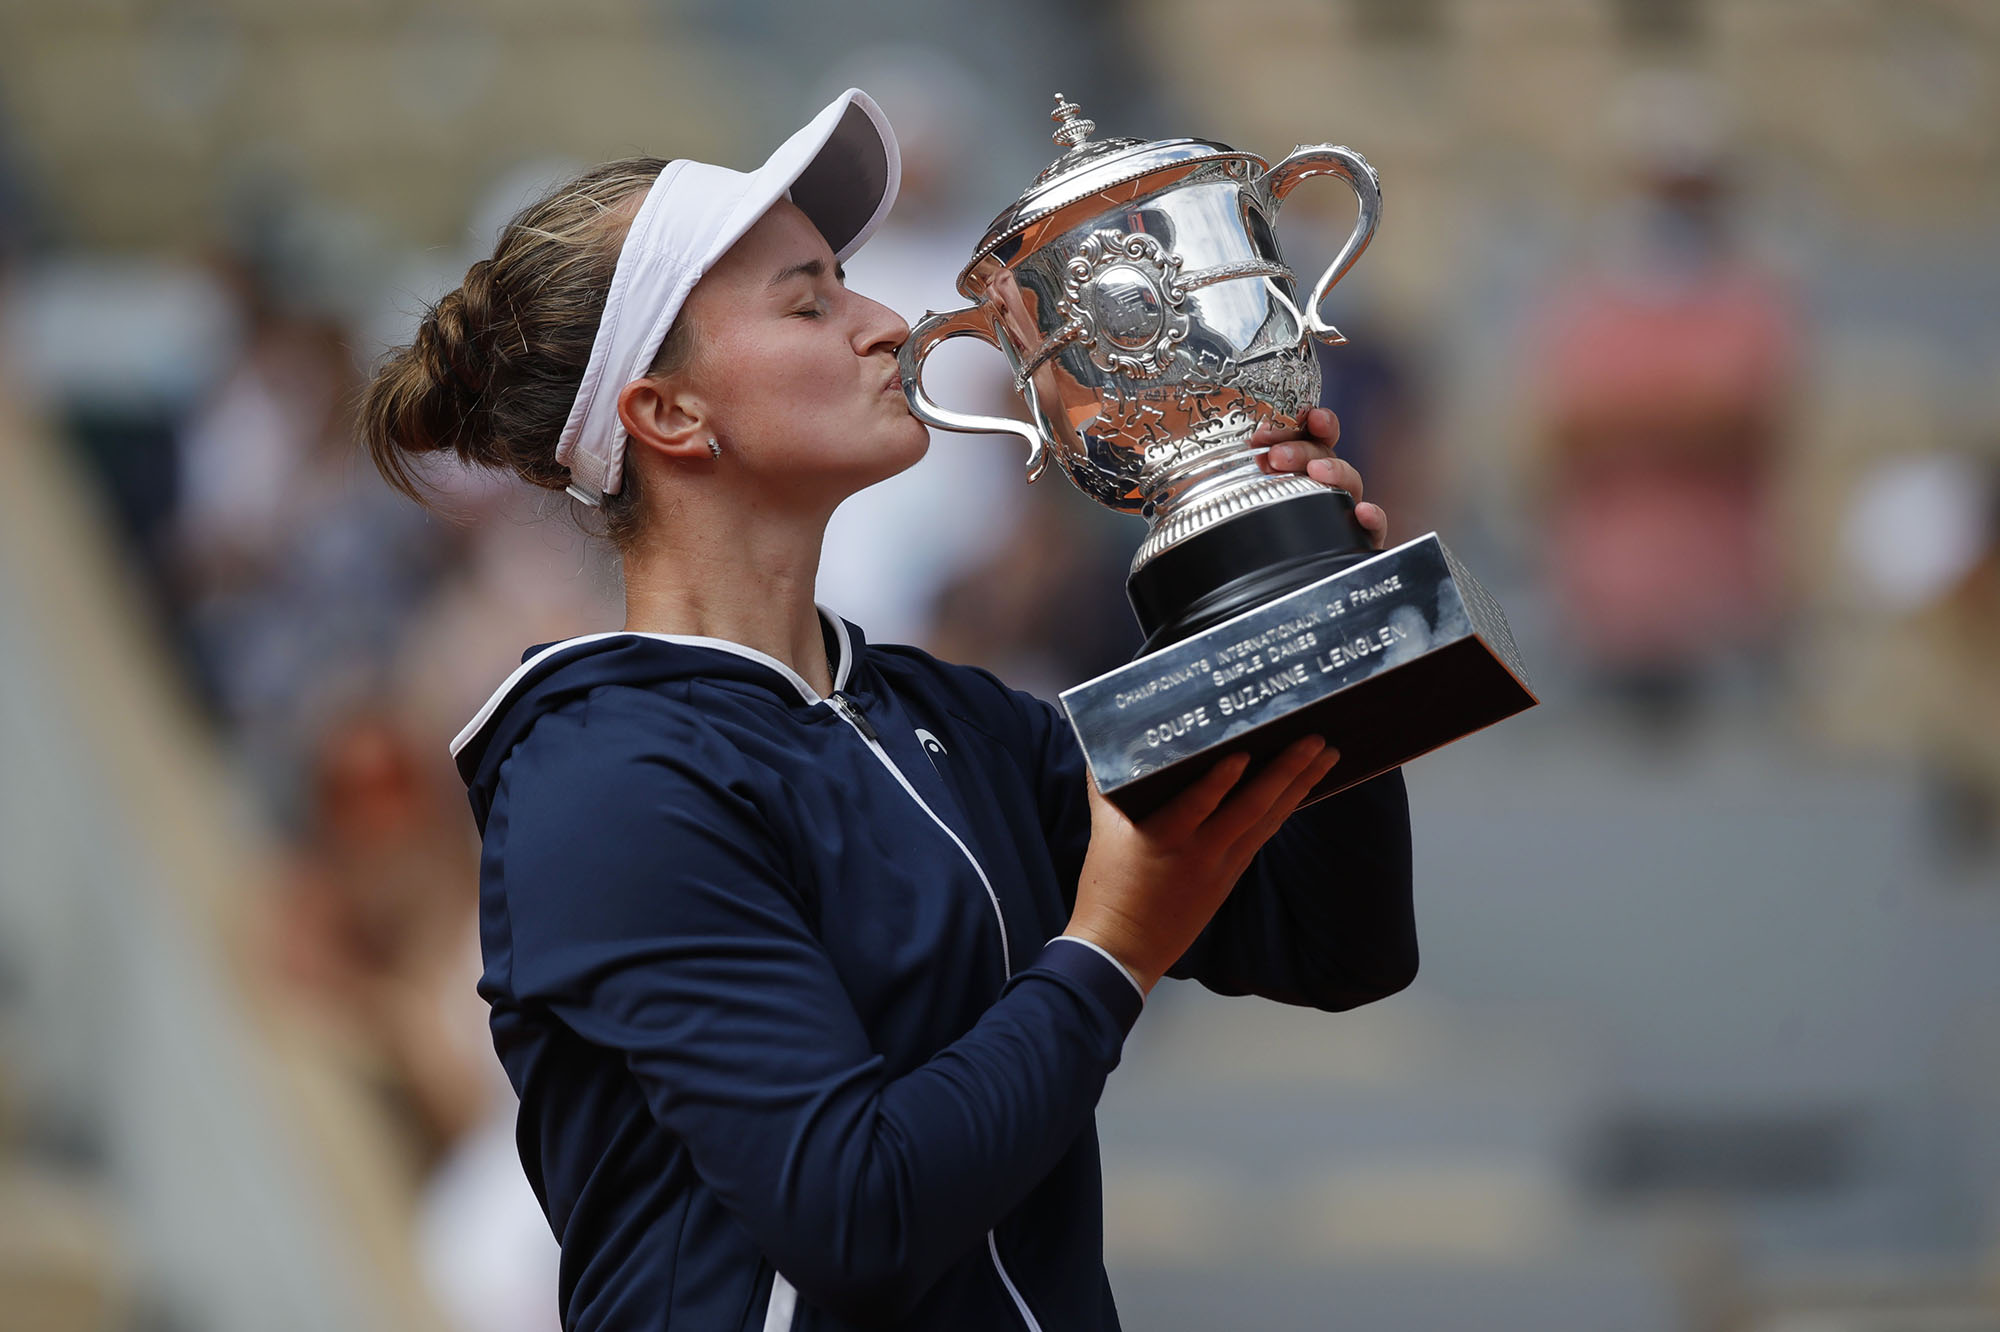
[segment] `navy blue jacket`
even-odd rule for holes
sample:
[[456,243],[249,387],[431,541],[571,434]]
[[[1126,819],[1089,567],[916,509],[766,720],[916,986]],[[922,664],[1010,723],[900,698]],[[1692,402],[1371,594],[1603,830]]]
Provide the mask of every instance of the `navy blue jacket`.
[[[1066,720],[1050,705],[908,647],[866,647],[857,629],[827,618],[836,693],[825,700],[777,660],[719,641],[616,632],[534,651],[454,745],[482,834],[481,932],[494,1041],[521,1101],[517,1140],[525,1169],[562,1246],[561,1309],[566,1329],[739,1330],[873,1328],[1086,1332],[1119,1326],[1102,1265],[1102,1205],[1094,1109],[1143,998],[1109,955],[1059,935],[1066,925],[1090,827],[1082,758]],[[1416,971],[1407,810],[1400,773],[1390,773],[1296,815],[1270,844],[1175,972],[1212,987],[1340,1011],[1402,989]]]

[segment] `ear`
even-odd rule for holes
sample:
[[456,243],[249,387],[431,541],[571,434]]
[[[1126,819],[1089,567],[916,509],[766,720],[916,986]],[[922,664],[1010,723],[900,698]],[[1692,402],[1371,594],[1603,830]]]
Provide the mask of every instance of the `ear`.
[[680,384],[676,375],[639,379],[625,385],[617,397],[618,414],[627,434],[629,450],[643,448],[666,460],[712,462],[713,456],[707,442],[712,432],[704,424],[704,409],[699,397]]

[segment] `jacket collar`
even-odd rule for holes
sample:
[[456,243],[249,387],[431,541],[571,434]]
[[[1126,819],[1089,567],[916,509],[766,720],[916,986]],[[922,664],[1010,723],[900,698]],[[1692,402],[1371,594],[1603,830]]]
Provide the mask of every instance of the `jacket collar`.
[[[450,752],[463,771],[479,766],[480,755],[513,705],[564,667],[622,645],[652,642],[720,654],[722,659],[695,657],[683,673],[669,669],[650,673],[655,680],[684,673],[690,677],[719,674],[754,681],[810,706],[825,701],[792,667],[756,649],[721,638],[619,630],[581,636],[529,649],[522,662],[491,695],[451,743]],[[834,691],[846,690],[865,642],[860,632],[824,606],[817,607],[830,652]]]

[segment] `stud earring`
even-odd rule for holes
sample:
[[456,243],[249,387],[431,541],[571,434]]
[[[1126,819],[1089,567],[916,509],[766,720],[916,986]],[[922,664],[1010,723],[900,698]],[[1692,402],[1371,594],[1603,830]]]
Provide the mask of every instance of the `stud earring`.
[[707,438],[707,445],[711,453],[713,458],[719,459],[722,451],[720,444],[714,437]]

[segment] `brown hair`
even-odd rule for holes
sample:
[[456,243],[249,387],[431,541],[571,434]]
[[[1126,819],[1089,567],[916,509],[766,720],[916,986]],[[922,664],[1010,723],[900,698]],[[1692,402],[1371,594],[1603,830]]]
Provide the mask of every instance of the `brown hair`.
[[[361,413],[362,433],[377,469],[394,488],[428,507],[430,496],[417,457],[448,450],[463,462],[510,472],[530,485],[561,492],[572,478],[554,458],[556,444],[582,378],[630,217],[666,162],[640,156],[602,164],[555,189],[517,215],[503,230],[492,257],[472,264],[462,284],[429,308],[411,344],[388,354],[366,390]],[[631,547],[642,527],[638,469],[626,466],[620,492],[605,497],[602,513],[606,533],[621,550]],[[649,370],[655,374],[680,370],[692,359],[694,340],[686,319],[677,319]]]

